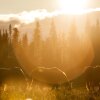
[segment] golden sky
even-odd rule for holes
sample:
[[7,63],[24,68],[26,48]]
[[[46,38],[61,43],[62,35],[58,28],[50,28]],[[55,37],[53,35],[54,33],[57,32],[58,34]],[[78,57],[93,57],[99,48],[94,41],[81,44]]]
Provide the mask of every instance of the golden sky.
[[27,11],[39,9],[46,9],[50,11],[51,11],[57,8],[57,0],[0,0],[0,13],[18,13],[23,11]]
[[[60,0],[0,0],[0,14],[4,14],[7,13],[5,14],[10,13],[18,13],[23,11],[27,11],[39,9],[45,9],[49,11],[53,11],[58,9],[59,7],[58,1]],[[100,0],[86,0],[89,1],[88,7],[97,8],[99,8],[100,6]],[[61,0],[63,1],[65,0]]]

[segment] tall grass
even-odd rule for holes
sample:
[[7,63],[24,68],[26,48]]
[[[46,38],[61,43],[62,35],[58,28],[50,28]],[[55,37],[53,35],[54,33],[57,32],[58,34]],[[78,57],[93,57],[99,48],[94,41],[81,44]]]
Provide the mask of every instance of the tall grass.
[[73,88],[72,90],[67,90],[66,87],[60,87],[56,89],[52,89],[52,87],[50,86],[37,84],[33,84],[29,90],[26,85],[23,90],[23,86],[22,88],[23,84],[20,85],[16,84],[11,85],[7,84],[5,86],[5,90],[2,86],[0,97],[0,100],[100,100],[100,96],[98,95],[99,96],[95,95],[90,95],[86,90],[84,87],[79,88],[75,89],[77,88]]

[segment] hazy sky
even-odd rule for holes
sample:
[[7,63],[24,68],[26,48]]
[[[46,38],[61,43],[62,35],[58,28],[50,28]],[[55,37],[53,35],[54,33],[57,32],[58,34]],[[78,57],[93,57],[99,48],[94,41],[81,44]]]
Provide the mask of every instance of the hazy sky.
[[[52,11],[57,9],[58,7],[59,9],[58,4],[58,0],[0,0],[0,14],[7,13],[18,13],[23,11],[27,11],[39,9],[47,9],[48,11]],[[91,6],[89,7],[100,7],[100,0],[88,0],[90,1],[89,5]]]
[[27,11],[39,9],[46,9],[50,11],[51,11],[57,8],[57,0],[0,0],[0,13],[19,13],[17,12]]

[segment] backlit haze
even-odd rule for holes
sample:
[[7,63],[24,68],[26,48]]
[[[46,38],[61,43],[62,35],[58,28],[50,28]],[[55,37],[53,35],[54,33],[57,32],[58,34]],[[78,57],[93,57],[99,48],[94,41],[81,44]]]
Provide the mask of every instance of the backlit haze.
[[[89,22],[90,26],[96,25],[98,18],[98,22],[100,20],[99,15],[100,17],[100,0],[0,0],[0,26],[1,30],[4,28],[8,28],[8,24],[12,24],[13,28],[15,27],[18,28],[18,29],[20,33],[20,37],[22,37],[24,33],[28,35],[29,44],[30,43],[32,42],[34,30],[36,26],[36,22],[39,20],[41,32],[41,35],[44,41],[49,36],[49,32],[51,28],[51,24],[52,20],[53,19],[56,31],[58,37],[62,37],[63,34],[64,36],[68,40],[67,43],[69,48],[70,48],[70,46],[71,44],[73,48],[69,49],[68,55],[70,57],[65,59],[68,66],[60,66],[59,69],[60,69],[66,73],[68,73],[68,77],[71,79],[75,78],[76,77],[81,74],[84,68],[83,66],[91,64],[92,61],[94,56],[93,48],[90,40],[87,34],[85,34],[85,30],[87,21],[89,18]],[[70,39],[71,35],[68,33],[74,33],[69,31],[72,24],[73,26],[72,32],[74,30],[74,26],[72,23],[76,22],[76,27],[79,41],[76,40],[76,44],[77,46],[77,42],[79,47],[77,50],[75,46],[73,46],[73,39],[71,42]],[[27,70],[26,72],[30,73],[34,64],[30,66],[29,67],[26,63],[27,58],[22,61],[21,61],[20,57],[18,57],[19,62],[23,64],[25,70]],[[39,74],[42,76],[40,73],[41,71],[37,74],[33,76],[38,77],[40,78]],[[74,60],[72,56],[71,57],[71,53],[73,53],[73,54],[76,59]],[[31,54],[28,58],[31,62],[32,64]],[[51,72],[50,73],[48,72],[47,74],[53,73],[53,71]],[[58,69],[58,66],[51,66],[53,67],[57,67]],[[85,59],[87,61],[82,61]],[[19,56],[20,56],[21,55],[16,55]],[[82,63],[83,65],[80,64]],[[44,66],[47,67],[49,66]],[[30,56],[30,60],[29,58]]]

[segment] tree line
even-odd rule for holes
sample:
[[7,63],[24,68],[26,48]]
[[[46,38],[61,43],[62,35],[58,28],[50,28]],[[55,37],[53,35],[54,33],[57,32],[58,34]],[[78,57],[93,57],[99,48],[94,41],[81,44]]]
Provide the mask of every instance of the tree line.
[[[70,26],[69,33],[65,33],[58,34],[56,30],[56,27],[55,22],[52,18],[51,23],[48,37],[44,40],[42,39],[41,32],[41,26],[39,21],[36,21],[35,25],[34,34],[32,34],[32,40],[30,44],[28,41],[28,39],[27,34],[23,35],[22,39],[19,39],[19,37],[20,33],[18,28],[13,28],[11,24],[9,26],[8,30],[0,30],[0,67],[11,67],[24,65],[27,61],[28,66],[32,65],[35,66],[41,66],[54,67],[58,67],[62,69],[67,66],[81,66],[81,64],[85,62],[87,58],[81,59],[84,55],[84,52],[88,47],[86,39],[86,37],[83,41],[81,36],[81,39],[79,34],[77,31],[76,22],[77,21],[73,20]],[[84,35],[85,34],[91,42],[93,49],[94,55],[93,60],[91,63],[91,65],[95,65],[100,64],[100,25],[99,20],[96,21],[96,25],[92,25],[92,27],[87,19]],[[68,35],[66,36],[65,34],[66,34]]]

